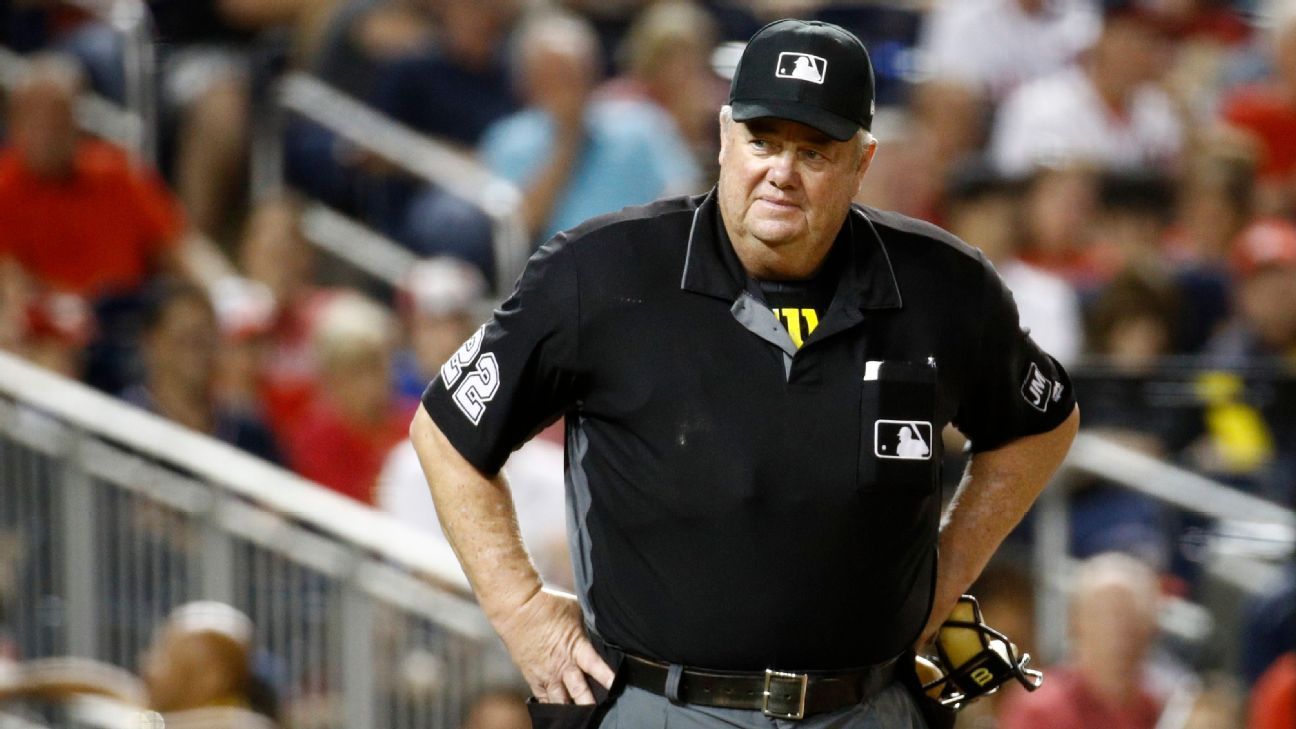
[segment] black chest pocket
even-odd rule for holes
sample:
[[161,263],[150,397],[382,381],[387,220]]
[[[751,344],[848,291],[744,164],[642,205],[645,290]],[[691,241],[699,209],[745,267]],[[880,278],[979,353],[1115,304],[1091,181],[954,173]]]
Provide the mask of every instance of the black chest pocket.
[[924,497],[937,487],[941,454],[940,433],[936,423],[937,368],[934,362],[884,362],[867,362],[862,385],[860,406],[861,434],[857,485],[865,492],[882,492],[899,496]]

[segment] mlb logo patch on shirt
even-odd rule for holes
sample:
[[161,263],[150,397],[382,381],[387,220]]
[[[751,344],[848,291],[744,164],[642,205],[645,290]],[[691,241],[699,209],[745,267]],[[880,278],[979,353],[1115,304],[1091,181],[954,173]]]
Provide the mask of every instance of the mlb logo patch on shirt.
[[779,54],[776,72],[776,78],[788,78],[801,80],[823,85],[827,67],[826,59],[810,54],[795,52],[783,52]]
[[918,460],[930,460],[932,452],[932,424],[926,421],[909,421],[880,419],[875,422],[874,444],[876,457],[887,459]]

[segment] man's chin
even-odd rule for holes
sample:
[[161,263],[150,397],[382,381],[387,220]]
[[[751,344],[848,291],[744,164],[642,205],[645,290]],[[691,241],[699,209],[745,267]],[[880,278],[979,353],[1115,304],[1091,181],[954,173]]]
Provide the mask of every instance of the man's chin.
[[802,234],[804,230],[803,226],[790,224],[758,224],[747,227],[752,236],[767,246],[775,247],[785,245],[798,239]]

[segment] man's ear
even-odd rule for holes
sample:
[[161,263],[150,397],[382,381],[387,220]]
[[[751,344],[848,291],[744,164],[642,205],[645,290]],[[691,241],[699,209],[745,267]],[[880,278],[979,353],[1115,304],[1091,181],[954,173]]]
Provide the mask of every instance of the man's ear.
[[860,189],[862,186],[864,178],[870,166],[877,148],[877,142],[875,138],[870,137],[867,144],[862,152],[857,171],[857,182],[855,196],[859,195]]
[[860,174],[863,175],[868,169],[873,159],[878,146],[877,139],[870,137],[862,153],[860,163]]

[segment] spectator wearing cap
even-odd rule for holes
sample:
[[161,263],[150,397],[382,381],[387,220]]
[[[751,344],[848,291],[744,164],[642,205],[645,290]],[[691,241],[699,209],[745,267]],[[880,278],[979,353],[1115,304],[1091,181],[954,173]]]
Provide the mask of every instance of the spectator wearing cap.
[[440,367],[483,321],[489,306],[486,280],[477,268],[463,261],[449,257],[435,257],[418,262],[410,270],[398,295],[398,307],[408,347],[395,355],[396,388],[401,397],[417,401]]
[[533,240],[542,241],[591,217],[648,202],[660,196],[699,191],[699,171],[670,117],[655,105],[632,101],[599,100],[592,97],[602,67],[597,36],[587,22],[574,15],[549,13],[528,20],[519,31],[515,56],[517,74],[527,108],[492,125],[481,140],[480,155],[491,170],[517,184],[523,191],[522,213]]
[[1109,168],[1151,167],[1170,171],[1177,162],[1184,134],[1173,100],[1156,86],[1168,69],[1170,43],[1163,17],[1134,0],[1108,2],[1101,34],[1079,63],[1025,85],[1008,97],[998,112],[990,144],[991,155],[1003,172],[1022,174],[1038,166],[1083,163]]
[[27,301],[21,325],[22,329],[16,352],[35,364],[70,379],[81,379],[84,373],[85,349],[93,333],[93,317],[84,300],[73,294],[46,292]]
[[1282,219],[1270,218],[1257,221],[1243,230],[1234,243],[1232,263],[1236,279],[1235,320],[1210,342],[1207,353],[1226,362],[1245,363],[1266,358],[1277,358],[1285,361],[1288,367],[1296,365],[1296,225]]
[[295,426],[287,446],[290,466],[300,474],[365,504],[374,504],[374,488],[383,460],[392,447],[405,437],[411,408],[402,408],[393,396],[392,361],[397,331],[393,317],[386,309],[358,293],[344,291],[325,303],[312,333],[312,343],[319,370],[319,385],[313,400]]

